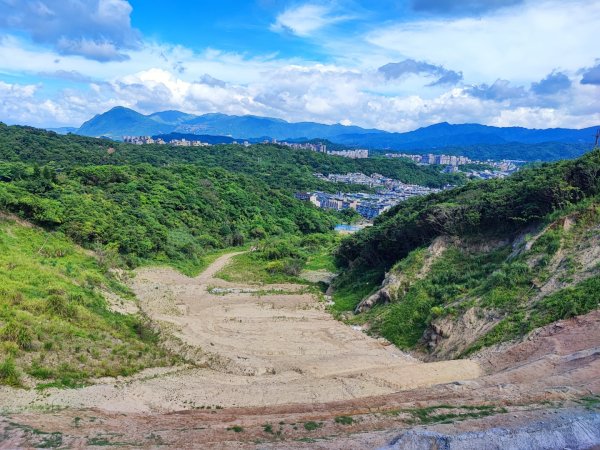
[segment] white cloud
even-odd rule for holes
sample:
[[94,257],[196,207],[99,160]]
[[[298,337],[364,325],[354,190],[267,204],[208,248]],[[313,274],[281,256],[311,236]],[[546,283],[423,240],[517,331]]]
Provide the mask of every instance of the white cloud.
[[462,70],[467,81],[492,83],[499,78],[520,82],[538,80],[555,69],[558,63],[564,69],[574,70],[589,64],[591,56],[597,54],[597,25],[600,21],[600,2],[593,0],[575,0],[565,1],[548,0],[544,1],[531,1],[523,6],[500,10],[487,16],[477,18],[440,19],[394,24],[377,29],[366,36],[366,41],[387,53],[392,61],[394,55],[431,61]]
[[51,45],[62,54],[77,55],[100,61],[121,61],[127,59],[127,55],[122,51],[138,48],[140,39],[138,31],[131,27],[130,18],[132,7],[127,0],[0,0],[2,11],[0,18],[0,29],[25,32],[37,43]]
[[276,17],[276,21],[271,25],[270,30],[277,32],[281,32],[286,31],[302,37],[310,36],[315,32],[329,25],[348,20],[352,17],[342,14],[336,14],[331,7],[317,4],[306,4],[287,9]]

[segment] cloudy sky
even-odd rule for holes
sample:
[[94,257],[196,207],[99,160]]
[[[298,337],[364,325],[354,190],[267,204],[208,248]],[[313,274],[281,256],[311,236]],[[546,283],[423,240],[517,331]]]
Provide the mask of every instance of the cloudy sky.
[[198,114],[212,112],[265,115],[293,121],[307,120],[374,127],[392,131],[404,131],[443,121],[454,123],[476,122],[499,126],[558,127],[580,128],[600,124],[600,0],[338,0],[313,2],[271,0],[0,0],[0,121],[39,126],[77,126],[94,115],[121,104],[144,113],[173,109]]

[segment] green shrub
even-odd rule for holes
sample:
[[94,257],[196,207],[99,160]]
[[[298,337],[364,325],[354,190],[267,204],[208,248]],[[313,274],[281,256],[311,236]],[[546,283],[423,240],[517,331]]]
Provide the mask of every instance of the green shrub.
[[8,356],[0,365],[0,384],[5,384],[10,386],[17,387],[21,385],[20,375],[17,369],[13,358]]
[[334,418],[335,422],[336,423],[344,425],[349,425],[353,424],[354,420],[352,417],[346,416],[338,416]]
[[319,422],[309,421],[307,422],[305,422],[303,426],[308,431],[313,431],[323,426],[323,424]]
[[29,329],[23,325],[14,321],[8,321],[5,325],[0,331],[0,338],[6,341],[12,342],[16,344],[20,349],[27,350],[31,348],[32,342],[32,335]]

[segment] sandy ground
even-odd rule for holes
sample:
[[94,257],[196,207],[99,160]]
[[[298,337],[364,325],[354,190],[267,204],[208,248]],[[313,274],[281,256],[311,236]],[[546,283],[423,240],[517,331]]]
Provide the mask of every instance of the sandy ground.
[[333,319],[314,295],[303,293],[303,286],[286,284],[262,286],[234,284],[215,278],[215,274],[226,265],[235,254],[229,254],[219,258],[197,278],[190,278],[168,268],[146,268],[139,270],[132,284],[142,310],[189,346],[198,350],[203,367],[146,370],[134,377],[120,380],[108,379],[78,390],[48,390],[42,395],[34,391],[22,392],[18,398],[2,402],[4,407],[15,408],[49,405],[127,412],[162,412],[209,407],[264,406],[299,403],[316,403],[387,394],[401,390],[475,378],[480,374],[479,364],[469,360],[422,363],[392,346],[387,345]]

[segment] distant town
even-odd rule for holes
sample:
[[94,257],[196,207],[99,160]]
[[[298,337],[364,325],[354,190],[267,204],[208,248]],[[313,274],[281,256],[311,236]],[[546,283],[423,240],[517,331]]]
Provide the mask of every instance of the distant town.
[[[352,159],[363,159],[369,157],[369,151],[364,149],[327,151],[327,145],[320,143],[316,144],[308,143],[297,143],[281,142],[274,139],[262,141],[265,144],[275,144],[301,150],[307,150],[330,155],[344,157]],[[123,136],[123,142],[136,145],[145,145],[150,144],[167,145],[189,147],[199,147],[210,146],[212,144],[196,140],[178,139],[174,139],[167,142],[161,138],[154,139],[150,136]],[[239,142],[235,141],[231,144],[238,145],[242,145],[248,147],[253,144],[247,141]]]
[[[490,160],[484,161],[472,160],[468,157],[462,156],[438,154],[423,154],[385,153],[385,158],[404,158],[409,159],[421,165],[444,165],[443,173],[454,173],[463,172],[468,178],[480,179],[503,178],[518,170],[525,161],[511,160],[494,161]],[[292,143],[273,139],[264,141],[261,143],[279,145],[298,150],[306,150],[329,155],[355,159],[362,159],[369,158],[369,150],[363,149],[339,150],[328,150],[324,143]],[[150,136],[123,136],[123,142],[138,145],[156,144],[189,147],[202,147],[211,146],[212,144],[198,140],[174,139],[167,141],[161,138],[154,138]],[[474,169],[466,170],[460,170],[459,166],[468,165],[483,165],[491,168],[480,170]],[[248,148],[252,143],[245,141],[233,141],[232,145],[242,145]]]
[[319,208],[340,210],[352,209],[365,218],[371,220],[402,201],[415,196],[425,195],[440,191],[440,189],[429,188],[424,186],[406,184],[396,180],[388,178],[376,173],[369,176],[362,173],[332,174],[325,176],[319,173],[315,173],[316,178],[326,181],[340,183],[365,185],[371,187],[379,187],[376,193],[341,193],[333,194],[321,192],[310,192],[296,193],[295,197],[304,201],[309,201]]
[[[326,145],[322,143],[312,144],[314,143],[299,143],[279,142],[273,139],[270,143],[286,146],[295,149],[304,150],[308,150],[335,156],[339,156],[354,159],[363,159],[369,157],[369,150],[363,149],[328,151]],[[269,144],[269,141],[264,142]]]
[[[439,154],[416,154],[394,153],[386,153],[384,157],[391,158],[405,158],[413,161],[420,165],[442,165],[446,166],[442,171],[446,173],[454,173],[463,172],[468,178],[479,179],[505,178],[519,169],[520,165],[524,164],[527,161],[515,160],[503,160],[499,161],[487,160],[486,161],[472,160],[468,157],[462,156]],[[477,169],[465,170],[460,170],[458,166],[469,165],[489,166],[491,169],[475,170]]]

